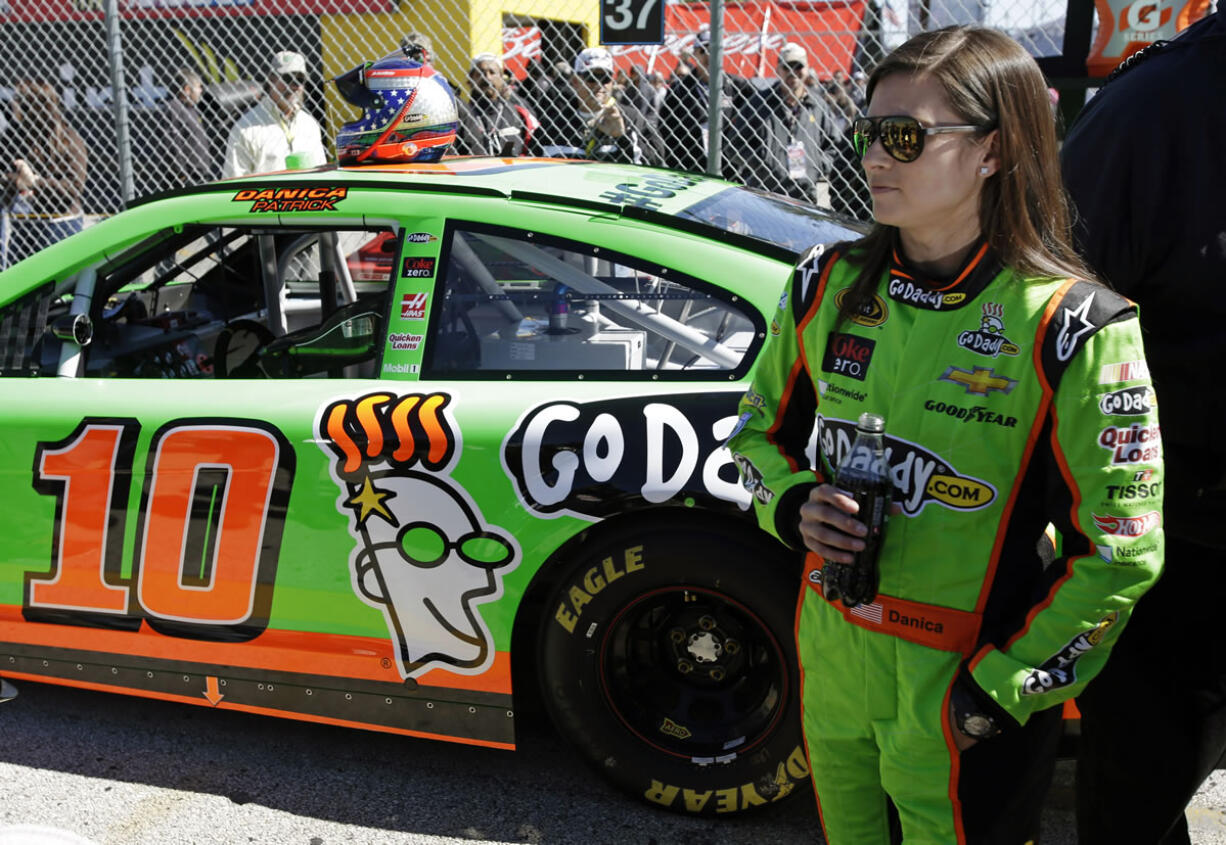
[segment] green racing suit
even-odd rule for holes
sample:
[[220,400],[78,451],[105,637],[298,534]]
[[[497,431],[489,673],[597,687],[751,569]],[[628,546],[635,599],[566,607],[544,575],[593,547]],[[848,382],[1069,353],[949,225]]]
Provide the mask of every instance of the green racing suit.
[[[1162,562],[1160,431],[1134,304],[1100,285],[1078,280],[1020,277],[980,243],[952,283],[927,281],[896,252],[872,299],[840,321],[837,308],[859,271],[843,257],[855,244],[814,248],[801,259],[780,301],[752,386],[741,401],[738,426],[729,443],[763,528],[799,551],[798,509],[815,485],[829,481],[850,446],[859,414],[868,410],[884,417],[886,455],[900,512],[890,518],[880,556],[879,598],[849,610],[821,595],[821,557],[808,552],[796,621],[806,742],[827,838],[833,844],[889,842],[885,795],[894,800],[906,842],[1026,841],[1021,821],[996,833],[987,819],[1002,813],[1008,777],[994,784],[963,760],[1005,748],[1039,712],[1049,723],[1101,668],[1134,603],[1157,578]],[[955,692],[995,719],[1003,733],[959,754],[946,716]],[[1049,524],[1059,533],[1059,553],[1042,557],[1038,547]],[[1021,743],[1022,768],[1041,755]]]

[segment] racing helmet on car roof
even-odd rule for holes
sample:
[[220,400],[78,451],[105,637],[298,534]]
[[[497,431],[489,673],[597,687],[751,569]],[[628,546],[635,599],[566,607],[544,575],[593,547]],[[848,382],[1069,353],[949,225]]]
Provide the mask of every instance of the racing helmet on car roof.
[[374,62],[368,62],[334,79],[338,91],[345,100],[361,108],[363,113],[359,119],[342,125],[336,136],[338,159],[341,164],[435,161],[441,158],[456,136],[458,117],[455,96],[448,82],[430,66],[400,55],[392,55]]

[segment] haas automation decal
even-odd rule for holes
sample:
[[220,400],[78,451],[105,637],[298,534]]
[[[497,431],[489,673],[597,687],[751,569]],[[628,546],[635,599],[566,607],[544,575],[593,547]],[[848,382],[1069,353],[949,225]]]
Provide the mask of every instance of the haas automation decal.
[[457,430],[447,411],[450,395],[373,393],[354,399],[340,399],[323,408],[317,426],[320,447],[333,458],[329,472],[341,491],[336,508],[345,515],[355,546],[349,560],[353,590],[364,601],[382,612],[396,650],[400,672],[405,679],[436,668],[474,675],[487,669],[494,656],[492,637],[476,606],[502,596],[502,576],[519,564],[520,552],[513,536],[485,523],[474,501],[447,474],[462,450]]

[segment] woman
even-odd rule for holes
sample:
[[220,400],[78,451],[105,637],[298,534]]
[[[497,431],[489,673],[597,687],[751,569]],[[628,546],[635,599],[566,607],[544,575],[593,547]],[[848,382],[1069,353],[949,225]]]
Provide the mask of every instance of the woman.
[[[1008,37],[984,28],[950,28],[916,36],[885,59],[868,80],[868,113],[852,127],[871,193],[876,224],[862,240],[809,251],[786,289],[731,445],[764,528],[808,555],[796,616],[806,740],[827,838],[833,845],[889,842],[888,796],[907,842],[1024,842],[1037,837],[1039,811],[1053,763],[1062,707],[1101,668],[1136,599],[1156,579],[1161,565],[1160,499],[1136,491],[1160,491],[1160,438],[1134,305],[1091,279],[1071,249],[1046,86],[1034,61]],[[883,415],[895,508],[880,549],[878,597],[855,607],[822,593],[825,562],[851,563],[866,533],[853,500],[832,483],[862,411]],[[1049,522],[1060,532],[1060,556],[1042,538]],[[816,413],[819,460],[805,458]]]
[[58,94],[49,83],[22,81],[15,86],[10,134],[12,154],[7,162],[10,168],[4,203],[12,219],[8,256],[10,264],[82,229],[82,198],[88,163],[88,150],[82,138],[64,119]]

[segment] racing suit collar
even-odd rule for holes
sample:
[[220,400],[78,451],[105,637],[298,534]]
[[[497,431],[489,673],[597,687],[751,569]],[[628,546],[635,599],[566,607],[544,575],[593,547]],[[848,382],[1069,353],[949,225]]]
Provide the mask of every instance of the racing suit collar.
[[924,273],[907,260],[895,232],[890,258],[888,291],[892,299],[898,302],[932,310],[949,310],[969,304],[1003,269],[1000,259],[984,238],[977,242],[957,272],[948,278],[935,278]]

